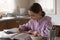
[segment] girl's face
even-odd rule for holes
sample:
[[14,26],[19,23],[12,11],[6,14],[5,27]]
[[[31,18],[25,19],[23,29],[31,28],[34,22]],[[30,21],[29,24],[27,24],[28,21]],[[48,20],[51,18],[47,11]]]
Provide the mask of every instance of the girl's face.
[[31,19],[36,20],[37,20],[42,18],[41,13],[42,12],[37,13],[31,12],[33,11],[28,11],[28,13],[31,18]]

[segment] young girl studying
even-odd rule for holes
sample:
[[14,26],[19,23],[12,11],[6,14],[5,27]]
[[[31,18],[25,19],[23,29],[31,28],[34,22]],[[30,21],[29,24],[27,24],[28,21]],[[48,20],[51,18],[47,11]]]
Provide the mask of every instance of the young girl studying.
[[33,3],[31,7],[29,8],[28,13],[31,19],[30,19],[28,23],[24,24],[19,26],[19,30],[22,31],[28,31],[26,32],[31,33],[35,36],[38,35],[39,37],[39,35],[43,37],[47,37],[46,38],[48,37],[49,27],[52,27],[51,17],[47,16],[45,16],[45,13],[42,8],[40,4],[38,3]]

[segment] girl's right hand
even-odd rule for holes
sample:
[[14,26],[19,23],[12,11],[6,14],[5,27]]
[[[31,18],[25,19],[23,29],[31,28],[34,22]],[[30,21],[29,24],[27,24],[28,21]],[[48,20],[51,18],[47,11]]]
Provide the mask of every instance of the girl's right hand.
[[23,30],[22,26],[20,24],[19,26],[19,30],[18,28],[19,32],[20,32],[24,31]]

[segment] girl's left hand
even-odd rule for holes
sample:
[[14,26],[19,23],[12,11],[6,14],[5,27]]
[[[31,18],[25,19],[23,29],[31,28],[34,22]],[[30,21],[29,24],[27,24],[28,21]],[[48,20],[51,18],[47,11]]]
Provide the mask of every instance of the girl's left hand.
[[38,37],[42,35],[39,34],[34,34],[31,36]]
[[33,32],[34,31],[30,30],[26,33],[31,34],[33,34]]
[[34,32],[32,36],[37,37],[42,36],[36,32]]

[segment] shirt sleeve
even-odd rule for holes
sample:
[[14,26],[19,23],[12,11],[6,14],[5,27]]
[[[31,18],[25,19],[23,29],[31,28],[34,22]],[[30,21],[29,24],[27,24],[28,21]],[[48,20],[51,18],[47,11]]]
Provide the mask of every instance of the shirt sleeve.
[[44,37],[48,37],[50,29],[52,28],[52,22],[48,21],[49,22],[46,22],[44,27],[43,34]]
[[31,21],[31,20],[27,23],[20,26],[24,29],[22,30],[26,31],[31,30],[31,24],[32,26]]

